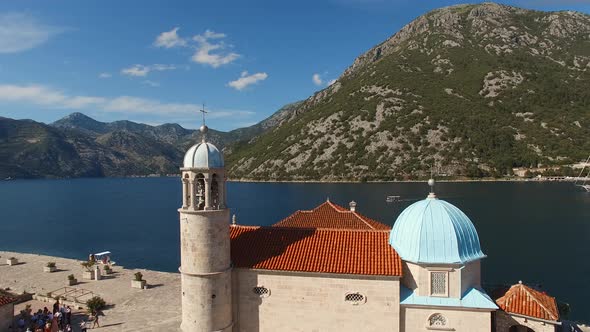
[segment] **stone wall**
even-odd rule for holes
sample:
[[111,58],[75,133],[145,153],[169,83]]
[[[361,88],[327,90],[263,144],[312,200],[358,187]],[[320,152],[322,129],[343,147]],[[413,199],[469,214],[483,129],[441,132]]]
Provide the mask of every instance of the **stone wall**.
[[186,332],[225,331],[231,328],[232,320],[231,307],[232,303],[229,222],[229,210],[192,211],[180,208],[180,216],[181,254],[182,318],[181,329]]
[[[402,320],[401,332],[414,332],[438,330],[461,332],[490,332],[492,328],[492,316],[490,311],[470,311],[459,309],[427,308],[425,307],[411,307],[401,306],[401,322]],[[436,314],[440,314],[444,318],[445,324],[442,326],[430,326],[429,319]]]
[[[399,279],[395,277],[386,277],[274,271],[234,269],[232,278],[234,298],[234,331],[246,332],[261,331],[336,331],[340,332],[353,331],[399,331]],[[364,295],[366,300],[356,305],[345,301],[346,294],[357,292]],[[268,296],[259,296],[253,292],[254,287],[266,287],[269,291]]]
[[519,332],[527,332],[527,328],[531,329],[535,332],[555,332],[556,330],[555,325],[541,321],[522,317],[510,315],[500,310],[496,312],[495,316],[496,332],[509,332],[510,327],[514,326],[518,326],[522,327],[516,331]]
[[403,273],[402,284],[406,287],[415,291],[418,296],[430,296],[430,271],[444,271],[448,273],[448,278],[447,282],[448,288],[448,296],[454,298],[461,298],[467,289],[474,287],[479,288],[481,276],[480,273],[480,261],[471,262],[464,265],[452,265],[440,266],[442,265],[431,266],[403,261]]
[[465,294],[465,293],[469,288],[473,287],[477,288],[481,288],[481,265],[479,260],[473,262],[467,263],[461,271],[461,295]]
[[8,332],[10,331],[10,327],[12,323],[14,312],[14,306],[12,303],[6,305],[0,306],[0,332]]

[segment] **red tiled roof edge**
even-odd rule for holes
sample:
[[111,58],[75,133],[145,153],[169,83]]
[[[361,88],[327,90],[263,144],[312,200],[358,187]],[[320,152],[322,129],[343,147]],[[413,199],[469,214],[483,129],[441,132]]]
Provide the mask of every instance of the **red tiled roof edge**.
[[0,306],[3,306],[17,301],[17,299],[15,298],[4,296],[0,296]]
[[[497,299],[496,302],[501,309],[508,313],[512,313],[536,318],[555,321],[559,320],[559,313],[555,298],[520,283],[512,286],[505,294],[505,295]],[[519,301],[519,297],[524,297],[527,299],[531,299],[534,303],[522,303],[523,299],[520,299],[520,303],[514,303],[514,301]],[[535,308],[536,304],[539,308]]]

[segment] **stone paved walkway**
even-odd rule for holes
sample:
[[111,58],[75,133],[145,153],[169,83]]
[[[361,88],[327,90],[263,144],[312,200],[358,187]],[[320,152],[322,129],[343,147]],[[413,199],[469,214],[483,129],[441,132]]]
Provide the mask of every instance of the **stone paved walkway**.
[[[10,288],[13,292],[21,293],[25,291],[31,293],[43,294],[67,286],[67,275],[74,274],[80,283],[73,287],[89,290],[103,298],[110,307],[104,311],[105,316],[100,318],[101,328],[95,331],[178,331],[181,319],[180,278],[179,273],[169,273],[137,269],[131,270],[116,266],[113,268],[114,273],[102,280],[96,281],[83,280],[82,275],[84,268],[80,265],[80,261],[56,257],[0,251],[0,289]],[[131,288],[131,281],[136,271],[141,272],[149,285],[148,289],[143,290]],[[43,273],[43,267],[50,261],[55,263],[59,271],[52,273]],[[14,266],[6,265],[6,258],[14,256],[22,263]],[[38,302],[32,302],[33,309],[37,309]],[[17,314],[20,310],[23,304],[14,309]],[[51,303],[46,303],[49,309]]]

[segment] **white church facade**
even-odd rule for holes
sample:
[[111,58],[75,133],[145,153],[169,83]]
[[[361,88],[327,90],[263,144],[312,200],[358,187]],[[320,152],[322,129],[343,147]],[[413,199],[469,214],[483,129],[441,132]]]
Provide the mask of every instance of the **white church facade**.
[[182,173],[183,202],[180,210],[182,301],[182,317],[181,330],[185,332],[238,331],[396,331],[404,332],[427,331],[488,332],[555,331],[560,324],[555,299],[521,284],[513,286],[495,301],[482,289],[480,261],[486,257],[481,250],[477,231],[468,217],[457,207],[436,197],[432,189],[426,198],[411,205],[400,214],[393,228],[359,214],[353,201],[347,209],[328,201],[309,211],[299,211],[270,227],[246,226],[230,223],[230,214],[226,202],[226,178],[222,153],[204,138],[208,127],[202,126],[203,141],[190,148],[185,155]]

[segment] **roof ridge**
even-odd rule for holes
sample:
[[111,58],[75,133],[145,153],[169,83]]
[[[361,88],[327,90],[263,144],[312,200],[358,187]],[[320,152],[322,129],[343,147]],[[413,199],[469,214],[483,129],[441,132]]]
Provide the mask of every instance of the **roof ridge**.
[[391,230],[369,229],[361,229],[341,228],[319,227],[301,227],[279,226],[275,226],[271,225],[267,226],[249,226],[235,225],[241,227],[248,227],[266,229],[277,229],[296,230],[294,231],[301,230],[313,230],[324,231],[347,232],[362,232],[379,233],[383,232],[384,233],[389,233]]
[[[367,222],[364,217],[360,215],[355,211],[350,211],[353,215],[359,219],[369,227],[374,230],[377,229],[371,225]],[[343,210],[342,212],[344,212]]]
[[[529,290],[533,290],[533,289],[523,284],[519,284],[516,286],[521,286],[526,293],[541,307],[544,309],[544,310],[552,319],[557,320],[558,318],[559,317],[555,317],[553,313],[544,306],[539,299]],[[545,295],[549,297],[551,296],[544,294]],[[537,292],[539,291],[534,290]]]
[[[337,211],[340,212],[344,212],[345,210],[345,208],[328,200],[328,201],[325,202],[327,203]],[[339,209],[340,206],[343,209]],[[320,206],[322,205],[318,206],[318,209]]]

